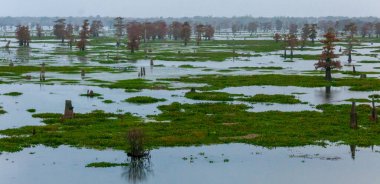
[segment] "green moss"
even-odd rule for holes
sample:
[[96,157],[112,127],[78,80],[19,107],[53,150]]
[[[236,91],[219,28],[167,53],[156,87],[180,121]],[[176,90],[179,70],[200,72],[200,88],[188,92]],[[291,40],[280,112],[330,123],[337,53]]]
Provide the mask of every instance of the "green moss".
[[18,92],[8,92],[10,93],[5,93],[2,95],[11,96],[20,96],[24,93]]
[[313,76],[291,75],[268,74],[266,75],[234,76],[220,75],[207,75],[176,78],[166,79],[159,79],[165,81],[174,81],[188,83],[197,83],[208,84],[207,86],[201,87],[198,89],[207,90],[215,90],[222,89],[228,87],[255,86],[271,85],[276,86],[286,86],[309,87],[314,87],[337,86],[349,86],[350,90],[359,91],[375,91],[380,90],[380,80],[375,78],[360,79],[358,78],[343,78],[335,79],[331,82],[326,81],[323,76]]
[[80,96],[88,97],[92,98],[95,97],[100,97],[103,95],[98,93],[93,93],[93,94],[91,97],[90,95],[86,93],[87,94],[80,94]]
[[205,68],[203,67],[196,67],[192,65],[181,65],[177,67],[182,68]]
[[248,102],[252,102],[257,103],[257,102],[262,103],[272,103],[289,104],[296,104],[303,103],[298,99],[296,99],[294,95],[284,95],[278,94],[274,95],[258,94],[257,95],[247,98],[239,98],[239,100]]
[[111,100],[103,100],[102,102],[107,104],[111,104],[115,102]]
[[99,168],[117,167],[122,167],[129,166],[129,164],[127,163],[117,163],[101,162],[97,162],[95,163],[91,163],[86,165],[86,167]]
[[147,104],[161,102],[166,101],[166,99],[159,99],[147,96],[135,96],[137,97],[132,97],[125,100],[125,102],[140,104]]
[[280,67],[276,67],[275,66],[271,67],[230,67],[230,69],[241,69],[249,71],[258,70],[281,70],[284,68]]
[[127,92],[129,92],[139,91],[143,89],[166,89],[168,85],[167,83],[159,82],[154,82],[154,83],[148,80],[142,79],[131,79],[127,80],[120,80],[110,84],[99,85],[103,87],[115,88],[119,88],[126,89]]
[[27,109],[27,112],[34,113],[36,112],[36,109]]
[[191,99],[196,100],[200,100],[217,101],[233,101],[235,96],[240,96],[242,95],[238,95],[221,92],[189,92],[185,94],[185,97]]

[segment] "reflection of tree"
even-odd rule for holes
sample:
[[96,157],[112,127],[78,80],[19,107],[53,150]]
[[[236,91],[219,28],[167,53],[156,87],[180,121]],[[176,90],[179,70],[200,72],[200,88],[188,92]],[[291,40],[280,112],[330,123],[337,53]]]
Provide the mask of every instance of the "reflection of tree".
[[129,161],[129,166],[125,168],[124,172],[122,173],[122,177],[126,178],[128,181],[129,182],[134,184],[141,183],[147,180],[148,176],[154,173],[151,167],[150,156],[146,156],[148,157],[140,158],[131,158],[130,163]]
[[19,47],[18,49],[17,47],[16,54],[16,61],[19,62],[29,62],[30,56],[30,48],[28,47]]
[[354,161],[356,157],[356,145],[350,145],[350,146],[351,157]]

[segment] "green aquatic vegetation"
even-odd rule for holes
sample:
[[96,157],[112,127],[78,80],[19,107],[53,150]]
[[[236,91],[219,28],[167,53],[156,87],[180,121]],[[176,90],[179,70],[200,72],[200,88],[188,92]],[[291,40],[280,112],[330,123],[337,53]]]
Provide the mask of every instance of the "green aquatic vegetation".
[[[127,70],[120,70],[109,67],[95,66],[45,66],[45,71],[48,72],[55,72],[69,74],[77,74],[81,73],[82,68],[87,73],[109,72],[115,73],[120,72],[129,72],[133,71],[133,67]],[[7,75],[5,74],[12,75],[20,75],[33,72],[40,72],[41,70],[41,66],[14,66],[12,67],[8,66],[0,66],[0,73],[2,73],[2,75]]]
[[27,109],[27,112],[34,113],[36,112],[36,109]]
[[4,107],[0,106],[0,114],[3,114],[8,113],[2,108]]
[[272,103],[289,104],[298,104],[303,103],[293,95],[284,95],[280,94],[270,95],[262,94],[258,94],[256,95],[251,97],[245,98],[240,98],[237,100],[246,101],[244,102],[262,103]]
[[249,71],[258,70],[282,70],[283,68],[284,67],[280,67],[272,66],[274,67],[270,66],[272,67],[231,67],[228,69],[241,69]]
[[86,165],[86,167],[98,168],[102,168],[117,167],[125,167],[130,165],[127,163],[117,163],[101,162],[94,162],[96,163],[91,163]]
[[223,92],[189,92],[185,94],[185,97],[191,99],[196,100],[200,100],[217,101],[233,101],[235,96],[241,96],[243,95],[231,94]]
[[186,64],[188,65],[183,65],[177,66],[180,68],[205,68],[203,67],[196,67],[192,65]]
[[103,95],[98,93],[93,93],[91,97],[91,95],[86,93],[87,94],[80,94],[80,96],[88,97],[92,98],[96,97],[100,97]]
[[369,91],[380,90],[380,80],[375,78],[368,78],[364,79],[354,78],[337,78],[330,82],[327,81],[321,76],[288,75],[272,74],[268,74],[264,75],[247,75],[249,76],[216,75],[185,76],[183,77],[177,78],[159,79],[165,81],[172,81],[188,83],[196,83],[209,84],[203,87],[199,87],[198,89],[207,90],[216,90],[223,89],[227,87],[255,86],[273,85],[274,86],[286,86],[309,87],[314,87],[337,86],[349,86],[350,90],[357,91]]
[[[305,55],[299,54],[295,54],[294,53],[293,58],[297,58],[305,60],[318,60],[320,59],[320,55]],[[290,56],[286,57],[289,58],[290,58]]]
[[110,84],[105,84],[99,85],[103,87],[114,88],[119,88],[127,90],[128,92],[137,90],[138,91],[142,90],[143,89],[167,89],[168,85],[167,83],[159,82],[152,82],[148,80],[142,79],[130,79],[126,80],[120,80]]
[[167,100],[165,99],[159,99],[147,96],[135,96],[137,97],[132,97],[125,100],[125,102],[133,103],[138,104],[148,104],[152,103],[163,102]]
[[106,104],[110,104],[115,103],[114,101],[110,100],[103,100],[102,102]]
[[75,119],[61,120],[62,114],[34,114],[33,117],[42,118],[46,125],[40,126],[28,126],[14,129],[0,130],[0,134],[9,136],[0,140],[0,150],[11,152],[18,151],[34,145],[43,145],[53,147],[64,145],[100,149],[110,148],[124,151],[128,150],[128,144],[125,137],[127,131],[137,127],[144,131],[146,138],[145,142],[147,148],[155,148],[165,146],[183,146],[228,143],[246,143],[268,147],[289,146],[318,145],[325,144],[325,141],[367,146],[372,145],[380,145],[380,138],[378,134],[380,126],[370,121],[368,117],[372,108],[368,105],[357,105],[359,129],[354,130],[349,128],[349,122],[351,105],[333,105],[329,104],[316,106],[321,111],[281,112],[277,111],[261,112],[248,112],[249,107],[242,104],[210,103],[192,104],[174,103],[169,105],[160,106],[161,114],[149,116],[158,122],[143,124],[141,119],[130,114],[116,114],[97,111],[85,114],[76,114]]
[[20,96],[24,93],[18,92],[7,92],[9,93],[5,93],[2,95],[11,96]]
[[376,60],[370,61],[366,60],[364,61],[360,61],[357,63],[380,63],[380,61],[374,61]]

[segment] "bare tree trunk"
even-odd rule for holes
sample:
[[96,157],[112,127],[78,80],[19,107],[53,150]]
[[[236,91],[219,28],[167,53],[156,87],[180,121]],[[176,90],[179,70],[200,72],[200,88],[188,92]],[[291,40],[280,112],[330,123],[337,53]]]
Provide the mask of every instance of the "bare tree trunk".
[[325,79],[328,81],[331,81],[332,80],[331,67],[326,67],[325,75]]
[[357,117],[356,106],[356,102],[352,102],[352,107],[350,117],[350,128],[353,129],[357,129],[358,127]]

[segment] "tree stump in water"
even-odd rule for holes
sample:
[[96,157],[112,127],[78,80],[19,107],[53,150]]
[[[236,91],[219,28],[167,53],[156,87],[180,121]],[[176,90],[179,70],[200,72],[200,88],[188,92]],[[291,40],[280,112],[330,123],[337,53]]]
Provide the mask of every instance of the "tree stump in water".
[[350,115],[350,128],[352,129],[356,129],[358,128],[357,117],[356,106],[356,102],[352,102],[352,107]]
[[356,73],[356,69],[354,65],[353,66],[353,73]]
[[367,78],[367,75],[366,74],[362,74],[361,73],[360,78],[363,79]]
[[5,47],[5,48],[9,48],[10,44],[10,41],[8,41]]
[[70,119],[74,118],[74,110],[73,112],[74,106],[73,108],[71,100],[66,100],[65,105],[65,109],[63,117],[63,119]]
[[81,77],[84,77],[85,75],[85,70],[83,69],[81,69]]
[[371,116],[371,120],[375,122],[376,124],[378,121],[377,111],[374,98],[372,98],[372,107]]
[[197,92],[196,91],[196,89],[195,88],[191,88],[190,92],[193,93]]
[[152,58],[150,61],[150,66],[154,66],[154,62]]

